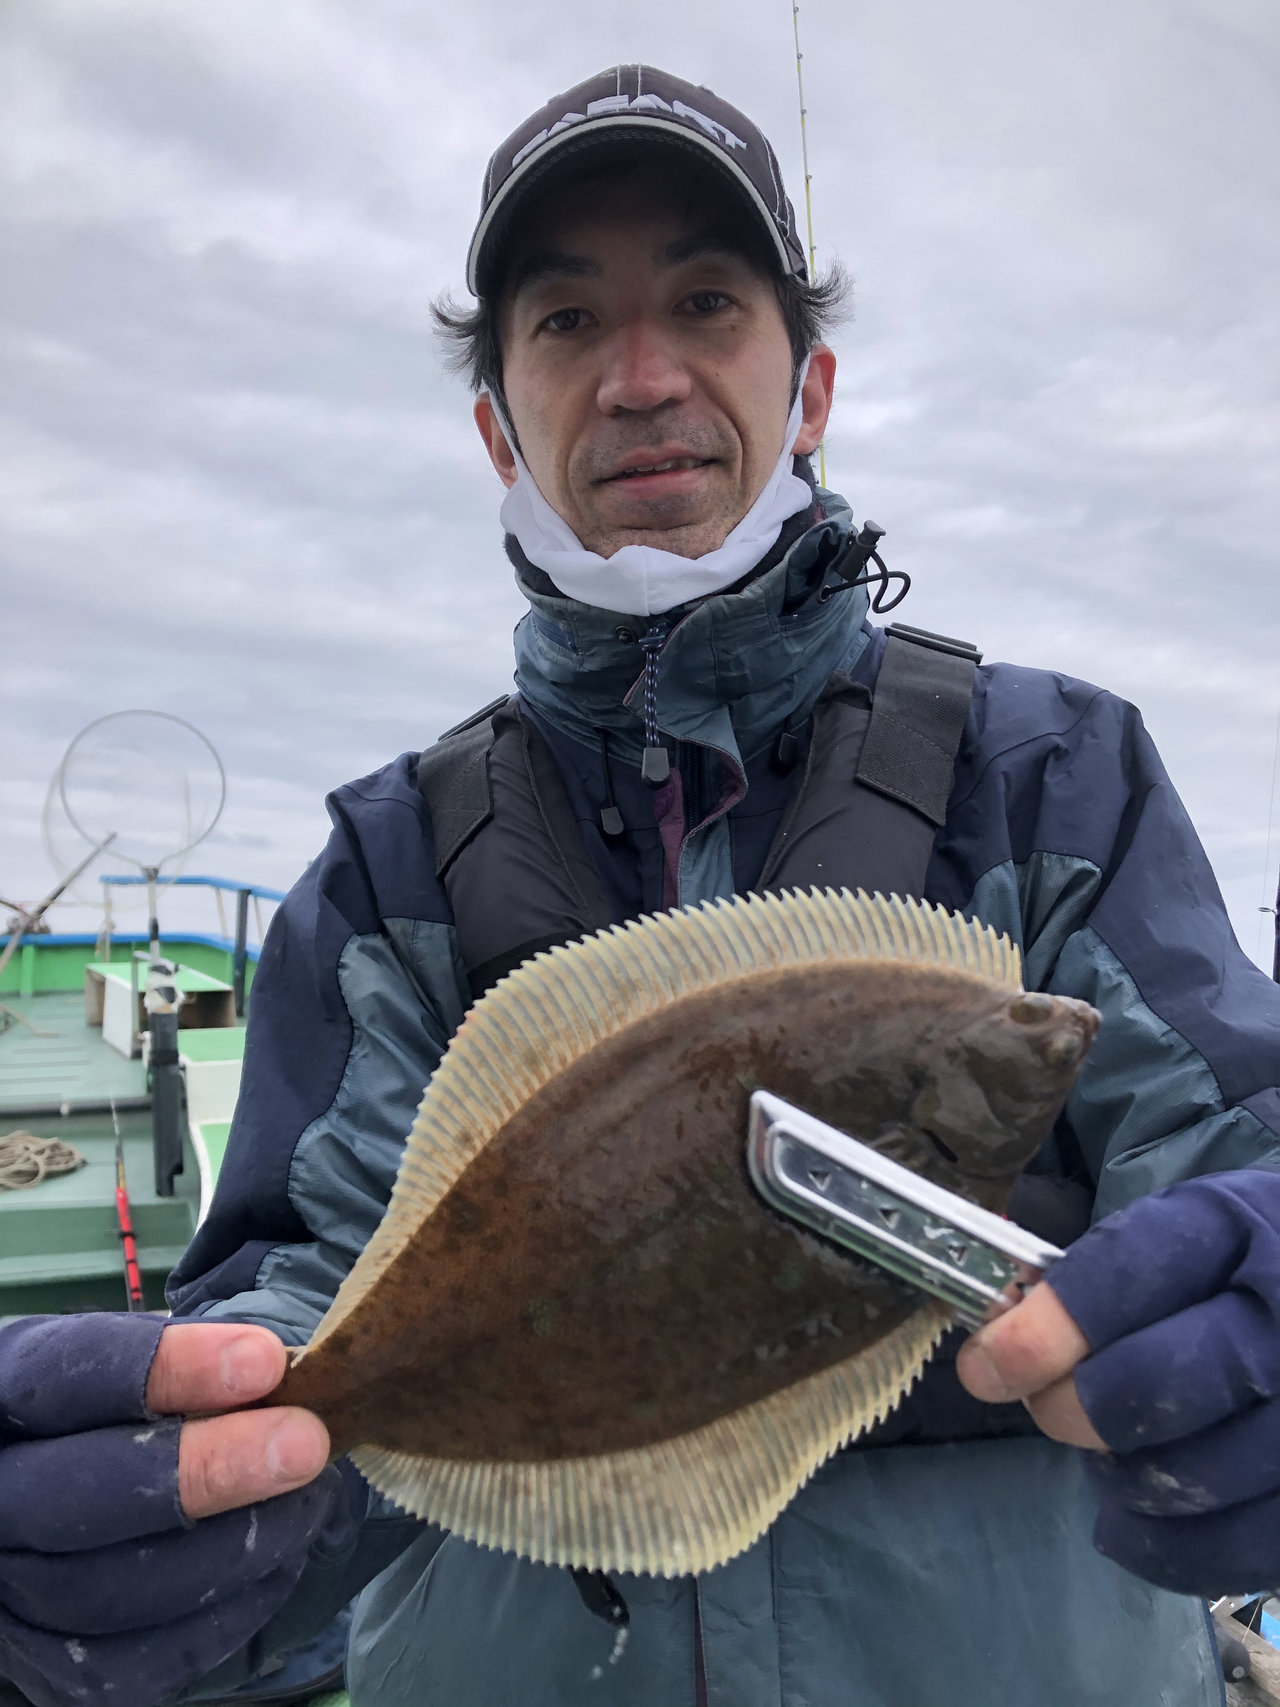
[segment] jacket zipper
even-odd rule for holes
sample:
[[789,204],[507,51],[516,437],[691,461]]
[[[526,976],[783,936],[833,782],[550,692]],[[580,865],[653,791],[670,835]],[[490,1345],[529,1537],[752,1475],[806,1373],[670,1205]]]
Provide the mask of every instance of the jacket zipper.
[[668,637],[668,628],[666,622],[654,619],[639,641],[644,657],[644,673],[642,690],[645,742],[641,768],[642,779],[651,788],[658,788],[667,781],[670,773],[670,759],[660,739],[657,721],[656,695],[657,669],[659,657]]
[[695,1687],[695,1707],[708,1707],[708,1694],[703,1636],[701,1600],[699,1581],[696,1575],[693,1579],[694,1611]]

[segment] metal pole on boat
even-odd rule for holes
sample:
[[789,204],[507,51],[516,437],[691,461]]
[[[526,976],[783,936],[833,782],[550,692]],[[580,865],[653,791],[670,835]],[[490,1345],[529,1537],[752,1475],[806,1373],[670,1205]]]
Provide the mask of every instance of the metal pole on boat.
[[174,1196],[174,1176],[182,1170],[182,1081],[177,1045],[179,996],[175,966],[160,954],[157,895],[159,868],[150,866],[144,868],[148,896],[149,922],[149,961],[147,987],[144,1000],[150,1035],[149,1066],[151,1085],[155,1191],[160,1198]]
[[149,963],[154,968],[160,961],[160,944],[158,918],[158,867],[150,866],[144,869],[147,892],[149,949]]
[[244,1017],[247,951],[248,917],[251,892],[247,887],[237,891],[236,912],[236,925],[233,962],[233,994],[235,1015],[238,1019]]

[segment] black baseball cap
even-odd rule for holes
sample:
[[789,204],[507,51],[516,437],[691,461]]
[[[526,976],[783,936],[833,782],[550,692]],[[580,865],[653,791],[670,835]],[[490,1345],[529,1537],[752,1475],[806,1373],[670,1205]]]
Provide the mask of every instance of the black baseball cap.
[[649,65],[615,66],[558,95],[520,125],[491,156],[485,175],[480,216],[468,253],[467,282],[472,293],[481,298],[492,290],[497,261],[516,207],[534,184],[569,156],[607,145],[615,148],[627,142],[673,146],[697,152],[730,179],[760,223],[781,270],[807,280],[808,272],[791,202],[785,192],[776,156],[766,137],[748,117],[709,91]]

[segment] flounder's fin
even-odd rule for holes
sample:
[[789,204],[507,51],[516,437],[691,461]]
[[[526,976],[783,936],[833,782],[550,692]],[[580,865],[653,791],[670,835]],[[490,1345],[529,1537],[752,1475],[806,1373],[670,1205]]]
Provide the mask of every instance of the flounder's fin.
[[375,1488],[406,1509],[474,1542],[549,1564],[668,1576],[708,1571],[749,1547],[832,1453],[883,1418],[910,1388],[952,1317],[946,1305],[930,1301],[880,1342],[837,1365],[702,1428],[658,1444],[602,1456],[535,1463],[493,1463],[437,1460],[365,1446],[350,1454],[354,1463]]

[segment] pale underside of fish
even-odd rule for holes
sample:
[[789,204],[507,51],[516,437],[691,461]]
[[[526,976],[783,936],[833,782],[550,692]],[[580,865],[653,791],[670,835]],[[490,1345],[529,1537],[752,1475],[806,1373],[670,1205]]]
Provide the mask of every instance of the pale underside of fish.
[[1017,1174],[1047,1136],[1097,1029],[1097,1014],[1081,1001],[1021,992],[1018,951],[988,928],[925,904],[827,890],[727,901],[643,919],[536,957],[493,988],[468,1014],[425,1092],[385,1218],[273,1400],[312,1407],[374,1486],[410,1511],[477,1542],[557,1565],[674,1575],[711,1568],[750,1545],[829,1455],[884,1417],[914,1382],[950,1318],[947,1310],[769,1211],[751,1188],[744,1157],[749,1094],[764,1087],[989,1209],[1002,1210]]

